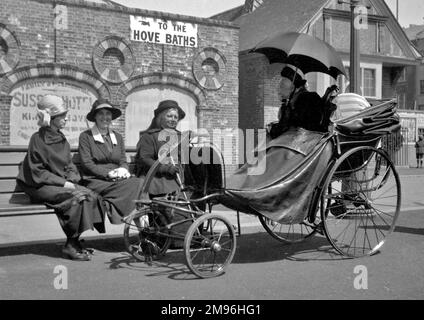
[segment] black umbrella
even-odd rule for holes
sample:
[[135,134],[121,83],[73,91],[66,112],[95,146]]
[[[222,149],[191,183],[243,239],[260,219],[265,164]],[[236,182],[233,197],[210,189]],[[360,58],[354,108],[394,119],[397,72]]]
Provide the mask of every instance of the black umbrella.
[[305,74],[309,72],[321,72],[329,75],[336,79],[339,74],[346,74],[342,61],[335,49],[325,42],[319,39],[304,33],[291,32],[287,33],[281,33],[275,36],[266,39],[259,43],[255,48],[250,51],[265,54],[270,63],[283,63],[292,65],[298,68]]

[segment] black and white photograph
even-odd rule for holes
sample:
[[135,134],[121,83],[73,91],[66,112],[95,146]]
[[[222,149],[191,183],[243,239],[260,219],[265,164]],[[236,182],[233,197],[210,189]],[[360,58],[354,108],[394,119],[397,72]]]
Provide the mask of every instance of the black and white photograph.
[[423,300],[424,289],[424,0],[0,0],[0,301],[33,300],[140,300],[154,318],[268,318],[280,310],[279,301],[308,300]]

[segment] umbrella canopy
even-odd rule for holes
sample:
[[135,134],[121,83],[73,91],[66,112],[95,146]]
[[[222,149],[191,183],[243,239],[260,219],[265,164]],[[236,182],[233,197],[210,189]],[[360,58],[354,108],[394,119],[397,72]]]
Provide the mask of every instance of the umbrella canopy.
[[321,72],[329,75],[336,79],[339,74],[346,74],[342,61],[335,49],[323,41],[304,33],[290,32],[288,33],[281,33],[275,36],[266,39],[259,43],[255,48],[250,51],[265,54],[270,63],[281,63],[290,64],[298,68],[305,74],[309,72]]

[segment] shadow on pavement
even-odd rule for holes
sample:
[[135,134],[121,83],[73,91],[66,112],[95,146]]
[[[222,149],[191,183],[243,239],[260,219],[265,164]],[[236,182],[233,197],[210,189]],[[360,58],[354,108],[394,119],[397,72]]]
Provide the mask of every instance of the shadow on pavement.
[[[300,243],[288,245],[277,241],[265,232],[257,232],[242,235],[237,237],[237,248],[233,259],[232,264],[251,264],[285,260],[296,261],[314,261],[341,260],[345,258],[334,251],[324,236],[313,236]],[[193,280],[198,279],[195,275],[190,272],[186,264],[185,255],[183,249],[175,250],[168,250],[165,255],[159,260],[148,263],[137,260],[125,251],[124,243],[121,235],[103,239],[89,239],[85,241],[84,246],[95,249],[95,256],[106,258],[103,262],[111,269],[128,269],[138,271],[144,276],[151,277],[161,277],[165,276],[171,279],[178,280]],[[15,246],[7,248],[0,248],[0,257],[5,256],[23,255],[30,254],[55,258],[62,258],[61,249],[63,245],[63,241],[53,241],[49,243],[34,243]],[[111,259],[104,255],[101,253],[112,253],[113,258]]]
[[399,226],[400,227],[395,227],[394,232],[399,232],[413,234],[420,235],[424,235],[424,228],[414,228]]
[[[319,236],[314,236],[301,243],[287,245],[274,240],[271,236],[264,232],[247,234],[237,237],[237,248],[233,259],[232,264],[246,264],[259,263],[283,260],[287,259],[291,261],[314,261],[341,260],[348,259],[335,252],[325,237]],[[171,279],[178,280],[194,280],[198,278],[190,272],[187,266],[184,252],[181,248],[180,250],[168,250],[163,258],[148,263],[137,260],[128,254],[124,256],[113,258],[107,263],[111,269],[129,269],[139,271],[145,276],[150,277],[166,276]]]
[[293,261],[326,260],[335,260],[346,259],[335,252],[326,238],[322,236],[313,236],[299,243],[288,244],[280,242],[274,239],[265,232],[247,235],[243,235],[238,238],[236,253],[232,263],[259,263],[287,259]]
[[0,257],[7,256],[24,255],[31,254],[38,255],[42,255],[54,258],[61,258],[62,256],[61,249],[64,243],[65,242],[55,242],[57,243],[29,244],[19,245],[11,247],[6,247],[0,248]]
[[[9,256],[29,254],[42,255],[55,258],[61,258],[62,254],[61,250],[66,240],[55,240],[42,243],[38,242],[29,242],[11,246],[9,247],[0,247],[0,257],[5,256]],[[125,250],[123,241],[122,236],[110,236],[105,239],[91,239],[85,240],[82,238],[84,246],[88,248],[92,248],[97,251],[108,252],[120,252]]]
[[[415,228],[400,226],[395,226],[395,228],[393,232],[407,233],[410,234],[420,235],[424,235],[424,228]],[[384,229],[387,230],[390,228],[387,226],[379,226],[380,229]]]

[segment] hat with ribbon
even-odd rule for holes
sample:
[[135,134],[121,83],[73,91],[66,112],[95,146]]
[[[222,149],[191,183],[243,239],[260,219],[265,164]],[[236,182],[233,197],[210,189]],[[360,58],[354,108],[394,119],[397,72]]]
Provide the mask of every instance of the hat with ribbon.
[[303,86],[307,81],[303,79],[303,74],[298,68],[294,69],[295,68],[289,65],[287,65],[282,69],[281,74],[281,76],[289,79],[292,81],[296,88]]
[[64,114],[68,112],[67,108],[65,107],[63,99],[61,97],[54,95],[49,94],[42,96],[39,100],[37,104],[37,109],[38,125],[43,127],[45,126],[49,126],[51,119],[57,116]]
[[110,111],[112,114],[112,120],[116,119],[117,118],[122,114],[121,110],[114,106],[106,99],[99,99],[94,102],[90,111],[86,116],[87,120],[92,121],[90,122],[95,122],[95,116],[98,111],[102,109],[106,109]]
[[172,100],[163,100],[165,101],[161,101],[158,106],[154,111],[154,116],[156,117],[162,112],[168,109],[172,109],[172,108],[177,110],[179,115],[179,120],[181,120],[185,117],[185,113],[181,108],[176,101]]

